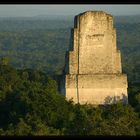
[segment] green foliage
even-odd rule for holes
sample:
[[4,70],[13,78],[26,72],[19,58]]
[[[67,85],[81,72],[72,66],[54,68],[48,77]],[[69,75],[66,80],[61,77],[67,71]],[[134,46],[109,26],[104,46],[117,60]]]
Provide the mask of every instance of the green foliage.
[[9,63],[9,59],[5,57],[6,58],[1,58],[0,64],[3,65],[8,65]]
[[[131,105],[123,105],[122,103],[118,103],[113,105],[105,106],[101,106],[95,107],[91,105],[85,105],[75,104],[71,101],[66,101],[64,97],[58,93],[58,87],[56,81],[49,76],[39,71],[29,69],[25,70],[15,70],[12,66],[8,65],[0,65],[0,70],[1,84],[4,83],[4,85],[1,85],[0,115],[0,135],[12,136],[16,135],[21,136],[29,135],[27,136],[38,135],[140,135],[140,120],[139,116],[140,116],[139,106],[140,108],[139,93],[135,94],[136,96],[134,97],[137,102],[134,109]],[[136,88],[134,88],[133,91],[137,92]]]
[[[8,57],[2,61],[6,64],[8,58],[10,59],[10,63],[19,69],[23,69],[28,68],[40,70],[49,74],[56,73],[60,74],[62,71],[64,64],[64,62],[65,52],[68,46],[69,42],[70,30],[68,29],[52,29],[40,30],[34,29],[36,30],[22,31],[1,31],[0,34],[0,57]],[[67,34],[67,36],[64,35]]]
[[[44,72],[48,74],[61,74],[64,66],[65,58],[65,51],[69,48],[70,42],[70,31],[73,26],[72,18],[51,19],[47,17],[40,17],[36,18],[16,18],[12,19],[8,18],[0,18],[0,57],[4,57],[9,58],[11,64],[19,69],[36,69]],[[115,17],[116,21],[115,26],[117,30],[117,47],[121,50],[123,66],[123,71],[128,74],[128,80],[132,83],[136,81],[139,81],[140,77],[140,69],[139,71],[140,65],[139,59],[140,53],[139,46],[140,42],[139,37],[140,39],[140,27],[139,16],[124,16],[120,17]]]
[[[1,135],[63,135],[64,127],[69,119],[69,116],[71,116],[71,110],[72,104],[68,103],[63,96],[58,94],[56,81],[42,73],[34,70],[33,71],[29,70],[17,71],[12,67],[9,65],[0,65],[1,69],[0,70],[1,83],[4,83],[4,88],[2,86],[1,90],[4,96],[4,98],[1,94],[2,99],[1,97],[0,106],[0,123],[1,131]],[[9,90],[9,86],[10,84],[10,88]]]
[[140,74],[140,64],[139,57],[140,55],[139,44],[140,25],[135,18],[135,22],[125,23],[122,18],[116,24],[118,41],[118,45],[122,53],[123,71],[128,74],[129,86],[129,105],[123,105],[122,103],[106,106],[99,106],[95,107],[91,105],[83,105],[75,104],[71,101],[66,101],[64,97],[59,94],[57,82],[50,76],[45,74],[55,75],[53,74],[61,74],[64,64],[65,53],[69,46],[70,32],[70,27],[72,27],[71,21],[56,22],[56,20],[33,20],[25,19],[23,20],[19,19],[14,21],[10,20],[0,20],[0,57],[2,58],[0,61],[0,135],[12,136],[16,135],[20,136],[47,135],[140,135],[140,88],[139,84]]
[[127,105],[123,105],[122,103],[117,103],[119,104],[112,105],[107,108],[104,109],[103,115],[105,120],[101,122],[101,131],[98,131],[103,135],[136,135],[136,131],[138,127],[139,128],[139,121],[138,114],[134,112],[134,110],[131,106]]

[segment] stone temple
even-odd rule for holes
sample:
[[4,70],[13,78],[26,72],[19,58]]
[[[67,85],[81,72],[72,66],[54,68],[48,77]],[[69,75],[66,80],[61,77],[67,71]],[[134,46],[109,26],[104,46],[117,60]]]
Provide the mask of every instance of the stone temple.
[[66,60],[64,72],[62,80],[60,86],[60,91],[65,95],[67,100],[73,99],[74,103],[100,105],[106,104],[115,103],[119,100],[123,101],[123,103],[127,103],[128,99],[127,90],[128,85],[127,82],[127,76],[124,74],[122,74],[121,59],[120,50],[117,49],[116,44],[116,31],[113,25],[113,17],[109,14],[102,11],[87,11],[75,17],[74,26],[72,33],[72,44],[69,50],[66,54]]

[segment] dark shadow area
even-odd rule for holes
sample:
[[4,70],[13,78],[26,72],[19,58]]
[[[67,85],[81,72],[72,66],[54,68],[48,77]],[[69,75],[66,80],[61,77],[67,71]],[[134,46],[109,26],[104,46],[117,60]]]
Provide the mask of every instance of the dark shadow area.
[[119,96],[113,96],[115,97],[107,96],[105,99],[105,103],[104,101],[105,105],[110,104],[114,104],[115,103],[116,104],[118,102],[122,102],[124,104],[128,104],[128,97],[126,95],[122,94],[123,97],[122,98]]
[[70,40],[69,38],[70,42],[69,40],[69,45],[68,49],[65,54],[65,64],[63,68],[62,75],[59,75],[55,76],[55,80],[57,81],[58,85],[58,90],[61,94],[65,96],[66,94],[66,90],[65,86],[66,82],[65,84],[66,79],[65,81],[66,75],[67,74],[69,74],[69,51],[73,51],[74,41],[74,28],[72,28],[71,31]]
[[78,20],[78,15],[74,17],[74,28],[77,28]]

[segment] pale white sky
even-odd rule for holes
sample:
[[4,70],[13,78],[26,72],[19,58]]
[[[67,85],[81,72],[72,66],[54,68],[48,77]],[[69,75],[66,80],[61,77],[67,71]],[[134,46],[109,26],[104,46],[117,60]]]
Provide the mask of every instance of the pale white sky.
[[113,15],[140,15],[140,6],[139,4],[135,5],[115,5],[117,4],[111,5],[104,4],[100,5],[94,4],[86,5],[82,4],[82,5],[72,5],[68,4],[60,5],[53,4],[55,5],[43,4],[45,5],[38,4],[40,5],[35,4],[30,5],[26,4],[28,5],[0,5],[0,17],[5,16],[11,17],[14,16],[28,16],[45,15],[76,15],[87,10],[100,10],[105,11]]

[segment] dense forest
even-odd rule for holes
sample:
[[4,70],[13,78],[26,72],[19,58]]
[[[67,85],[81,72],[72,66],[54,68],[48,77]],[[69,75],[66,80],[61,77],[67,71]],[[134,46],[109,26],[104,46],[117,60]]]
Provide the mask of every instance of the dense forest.
[[0,94],[0,135],[140,135],[140,47],[140,20],[139,16],[123,16],[118,18],[117,16],[114,24],[117,31],[117,47],[121,50],[122,58],[122,64],[123,72],[128,75],[129,89],[128,87],[129,102],[128,106],[121,103],[113,104],[114,105],[93,107],[92,105],[83,105],[75,104],[71,101],[66,101],[64,96],[61,95],[58,90],[58,84],[54,77],[61,74],[64,66],[65,52],[69,49],[71,28],[73,27],[73,18],[69,17],[58,18],[37,17],[31,18],[0,18]]

